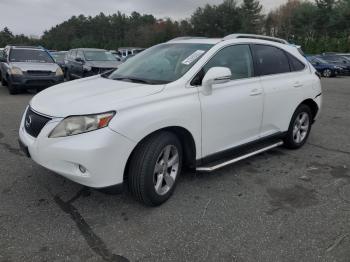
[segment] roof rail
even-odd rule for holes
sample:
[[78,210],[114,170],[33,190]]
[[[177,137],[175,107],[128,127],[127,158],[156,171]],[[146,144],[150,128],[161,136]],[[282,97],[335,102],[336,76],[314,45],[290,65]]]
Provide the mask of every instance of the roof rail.
[[262,35],[248,34],[231,34],[227,36],[222,39],[225,40],[233,39],[244,38],[257,39],[271,41],[283,44],[289,44],[289,42],[283,39],[278,38],[274,37],[266,36]]
[[177,37],[168,41],[169,42],[182,40],[197,39],[207,39],[207,37],[198,37],[188,36],[185,36],[181,37]]

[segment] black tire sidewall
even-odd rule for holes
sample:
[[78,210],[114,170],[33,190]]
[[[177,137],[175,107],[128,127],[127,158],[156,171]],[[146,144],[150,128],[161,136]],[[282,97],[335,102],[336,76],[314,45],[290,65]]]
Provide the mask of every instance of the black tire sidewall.
[[[304,104],[302,104],[297,108],[292,117],[289,127],[288,131],[284,140],[285,146],[288,148],[293,149],[297,149],[303,146],[306,142],[310,134],[312,126],[313,116],[310,107]],[[297,143],[294,141],[293,134],[293,130],[295,121],[298,116],[303,112],[307,113],[309,117],[309,127],[308,132],[305,138],[301,143]]]
[[[133,184],[134,185],[130,184],[131,187],[135,187],[135,183],[139,183],[139,185],[142,197],[141,201],[148,205],[153,206],[157,206],[163,203],[168,200],[175,190],[178,179],[181,173],[182,165],[182,147],[180,142],[177,137],[173,134],[169,132],[163,132],[156,136],[151,136],[148,140],[141,144],[139,149],[135,153],[130,164],[130,176],[140,176],[131,179]],[[179,157],[179,164],[178,173],[175,179],[174,184],[170,190],[164,195],[159,195],[156,191],[154,185],[154,168],[159,156],[161,152],[167,145],[172,145],[176,147],[178,151]],[[142,157],[143,156],[142,160],[136,158]],[[139,168],[136,167],[139,165]]]
[[15,95],[18,94],[19,91],[17,87],[13,85],[11,81],[8,81],[8,88],[9,92],[11,95]]

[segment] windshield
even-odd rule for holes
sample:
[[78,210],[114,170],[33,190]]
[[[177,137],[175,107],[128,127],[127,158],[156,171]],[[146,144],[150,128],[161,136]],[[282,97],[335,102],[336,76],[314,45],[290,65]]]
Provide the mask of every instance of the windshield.
[[109,76],[110,79],[126,81],[135,81],[144,82],[150,84],[164,84],[172,82],[180,78],[212,47],[211,44],[174,43],[168,43],[155,46],[140,53],[136,56],[131,58],[128,60]]
[[10,62],[30,62],[47,63],[51,63],[55,62],[53,60],[47,52],[42,50],[26,49],[12,49],[9,58]]
[[51,55],[54,59],[56,62],[64,62],[64,57],[65,59],[66,53],[64,52],[53,52],[55,53],[51,53]]
[[321,58],[314,58],[315,61],[321,63],[326,64],[329,63]]
[[85,59],[88,61],[116,61],[116,57],[110,52],[106,51],[84,51]]

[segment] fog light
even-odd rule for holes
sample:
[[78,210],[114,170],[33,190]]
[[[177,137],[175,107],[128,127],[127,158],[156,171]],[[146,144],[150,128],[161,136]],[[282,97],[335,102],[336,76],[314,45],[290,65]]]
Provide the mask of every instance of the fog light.
[[79,164],[79,169],[81,173],[86,173],[86,168],[84,166],[80,165]]

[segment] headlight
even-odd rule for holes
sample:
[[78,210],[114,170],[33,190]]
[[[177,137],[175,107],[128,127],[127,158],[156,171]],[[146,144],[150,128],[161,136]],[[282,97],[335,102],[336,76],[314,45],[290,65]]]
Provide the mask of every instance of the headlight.
[[13,68],[9,69],[9,74],[14,75],[23,75],[23,73],[21,69],[17,67],[11,67]]
[[63,74],[63,72],[61,68],[59,66],[56,71],[56,76],[62,76]]
[[70,116],[61,121],[54,129],[50,134],[48,138],[53,138],[70,136],[88,132],[100,129],[108,126],[109,123],[114,116],[116,112],[109,112],[107,113],[98,114],[94,115],[76,116]]

